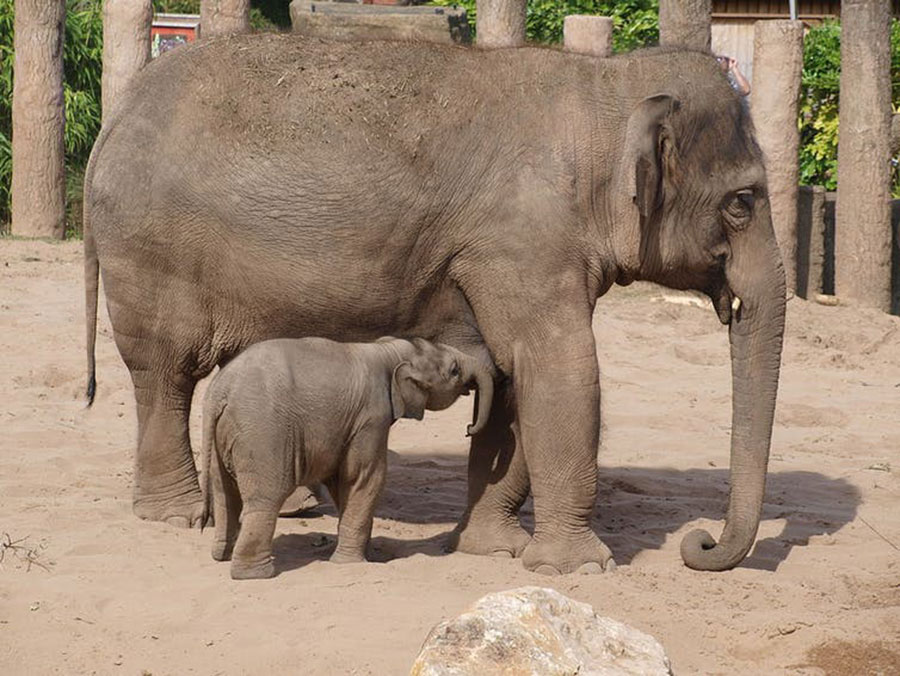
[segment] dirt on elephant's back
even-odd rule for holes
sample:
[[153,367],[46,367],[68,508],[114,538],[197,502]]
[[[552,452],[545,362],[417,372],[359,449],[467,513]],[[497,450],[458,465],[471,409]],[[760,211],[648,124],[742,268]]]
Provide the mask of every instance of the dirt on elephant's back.
[[[392,139],[411,144],[438,125],[463,122],[472,116],[496,93],[498,73],[487,73],[479,64],[485,57],[475,50],[452,46],[380,42],[361,43],[331,42],[280,33],[219,38],[185,48],[150,66],[142,76],[141,87],[149,98],[171,81],[179,83],[179,98],[170,104],[190,116],[217,124],[219,131],[270,144],[306,144],[330,139],[335,145],[348,136],[366,137],[370,143]],[[526,78],[528,88],[548,87],[552,83],[534,77]],[[525,74],[529,72],[525,64],[518,64]]]

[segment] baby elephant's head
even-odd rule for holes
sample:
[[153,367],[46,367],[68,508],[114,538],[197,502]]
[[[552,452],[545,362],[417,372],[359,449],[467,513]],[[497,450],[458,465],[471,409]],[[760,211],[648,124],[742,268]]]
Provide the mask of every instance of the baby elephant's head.
[[447,408],[460,396],[477,387],[479,394],[477,415],[474,423],[468,426],[467,434],[471,436],[481,431],[487,423],[493,396],[493,378],[491,369],[474,358],[446,345],[433,343],[417,338],[409,341],[404,360],[398,364],[393,373],[391,397],[395,418],[404,417],[422,419],[424,410],[440,410]]

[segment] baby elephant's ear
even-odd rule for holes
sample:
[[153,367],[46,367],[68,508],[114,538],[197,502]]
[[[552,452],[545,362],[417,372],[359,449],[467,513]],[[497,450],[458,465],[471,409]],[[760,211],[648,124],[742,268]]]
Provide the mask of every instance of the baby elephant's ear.
[[423,418],[427,397],[425,389],[415,378],[415,371],[409,362],[402,362],[394,368],[391,385],[391,400],[393,419],[408,418],[419,420]]

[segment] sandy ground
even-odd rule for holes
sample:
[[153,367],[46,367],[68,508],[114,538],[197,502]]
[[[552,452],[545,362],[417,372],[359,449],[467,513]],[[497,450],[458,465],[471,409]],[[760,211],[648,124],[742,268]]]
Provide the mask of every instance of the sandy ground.
[[212,535],[137,520],[130,512],[131,461],[136,428],[130,381],[113,345],[104,307],[99,336],[99,391],[94,408],[83,410],[84,357],[81,243],[47,244],[0,239],[0,532],[21,543],[5,550],[0,569],[0,672],[7,674],[406,674],[430,628],[490,591],[535,584],[549,586],[657,637],[669,653],[676,674],[899,674],[900,664],[900,320],[875,312],[792,301],[764,518],[756,548],[738,569],[725,573],[698,573],[683,567],[677,550],[682,535],[699,524],[719,533],[726,498],[730,415],[730,373],[726,332],[709,309],[662,301],[658,288],[638,285],[614,291],[599,303],[596,324],[604,396],[600,486],[595,528],[613,550],[620,566],[612,575],[545,578],[525,571],[517,561],[445,553],[443,541],[464,506],[468,400],[421,423],[402,421],[392,433],[389,480],[374,527],[374,563],[339,566],[327,562],[337,526],[332,511],[279,521],[276,543],[279,575],[268,581],[236,582],[208,555]]

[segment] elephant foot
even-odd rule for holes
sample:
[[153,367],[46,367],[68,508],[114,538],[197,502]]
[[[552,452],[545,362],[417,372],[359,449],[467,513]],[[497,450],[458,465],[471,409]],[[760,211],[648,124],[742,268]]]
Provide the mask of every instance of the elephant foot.
[[273,577],[275,573],[274,557],[270,556],[260,562],[243,562],[236,559],[232,561],[230,573],[232,579],[238,580],[257,579],[265,579]]
[[231,560],[233,551],[234,544],[226,541],[214,541],[212,547],[212,558],[217,561],[227,561]]
[[183,528],[199,528],[203,525],[203,501],[201,492],[198,487],[196,490],[173,498],[167,498],[154,495],[135,495],[133,506],[133,511],[136,516],[143,520],[164,522],[170,525]]
[[470,554],[508,558],[519,557],[531,540],[530,534],[522,528],[516,517],[509,515],[500,521],[497,517],[476,519],[471,516],[452,531],[449,537],[448,548],[452,551],[457,551]]
[[527,569],[541,574],[554,575],[573,573],[592,574],[613,571],[616,565],[609,548],[591,531],[587,530],[579,534],[558,534],[538,536],[532,539],[522,554],[523,565]]

